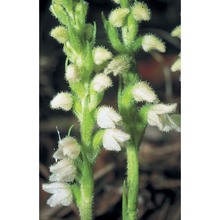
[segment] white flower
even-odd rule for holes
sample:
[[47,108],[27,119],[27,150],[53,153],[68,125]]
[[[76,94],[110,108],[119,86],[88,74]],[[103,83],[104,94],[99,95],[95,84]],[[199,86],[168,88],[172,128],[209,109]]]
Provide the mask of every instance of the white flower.
[[181,69],[181,58],[178,58],[173,64],[171,67],[171,71],[174,72],[182,70]]
[[97,115],[97,124],[102,128],[115,128],[118,123],[123,119],[121,117],[113,108],[109,107],[103,106],[99,108]]
[[80,73],[78,67],[72,64],[71,64],[69,65],[68,65],[66,70],[65,77],[67,81],[74,82],[78,82],[80,79]]
[[63,183],[59,183],[55,182],[57,183],[43,184],[42,186],[43,190],[51,194],[53,194],[49,199],[47,202],[47,203],[50,207],[54,207],[58,205],[69,206],[71,203],[73,199],[72,193],[71,191],[71,187],[69,184]]
[[144,101],[152,103],[156,101],[157,100],[157,96],[153,90],[147,83],[143,82],[138,82],[140,83],[135,84],[133,89],[132,92],[133,95],[135,100],[138,102],[140,102]]
[[106,129],[103,136],[103,147],[108,150],[113,151],[120,151],[121,149],[120,143],[121,144],[126,141],[130,139],[130,135],[118,129],[113,128],[111,129]]
[[100,65],[104,63],[106,61],[112,58],[112,53],[110,52],[106,49],[102,47],[96,47],[93,51],[94,56],[94,60],[95,64]]
[[157,126],[161,131],[165,131],[167,132],[173,129],[177,131],[180,129],[175,125],[175,123],[168,114],[169,113],[173,113],[175,110],[177,106],[177,104],[172,104],[168,105],[162,104],[158,104],[151,106],[148,112],[147,116],[147,120],[150,126]]
[[122,27],[124,23],[125,19],[129,12],[129,9],[127,8],[118,8],[116,9],[110,13],[109,20],[109,21],[113,26],[118,27]]
[[144,36],[142,42],[142,47],[145,52],[149,52],[153,50],[156,50],[160,52],[165,52],[166,49],[164,43],[157,37],[151,34],[148,34]]
[[103,73],[99,73],[101,74],[97,74],[94,78],[92,82],[93,89],[97,92],[102,92],[112,86],[112,80],[109,78],[111,77],[109,77]]
[[179,37],[177,38],[181,39],[181,26],[180,25],[178,26],[172,31],[171,35],[174,37]]
[[130,66],[130,59],[126,56],[122,55],[118,55],[120,56],[117,56],[110,62],[106,68],[105,67],[104,73],[107,74],[113,73],[114,76],[118,76],[116,75],[121,74],[128,71]]
[[67,136],[59,141],[58,146],[58,150],[54,153],[53,157],[56,159],[64,159],[66,155],[68,157],[73,160],[75,159],[79,156],[80,152],[80,147],[77,141],[77,140],[72,137]]
[[50,167],[50,172],[51,170],[52,174],[50,177],[50,181],[55,182],[53,181],[64,182],[72,182],[74,180],[76,172],[76,169],[73,163],[73,160],[66,158],[62,159],[62,160],[55,164]]
[[69,111],[72,107],[72,95],[70,93],[64,92],[60,92],[62,93],[58,93],[53,99],[50,103],[51,108],[54,109],[61,109],[67,111]]
[[148,7],[145,3],[137,2],[132,8],[132,13],[135,19],[135,20],[140,21],[144,20],[145,21],[149,21],[151,17],[151,13]]

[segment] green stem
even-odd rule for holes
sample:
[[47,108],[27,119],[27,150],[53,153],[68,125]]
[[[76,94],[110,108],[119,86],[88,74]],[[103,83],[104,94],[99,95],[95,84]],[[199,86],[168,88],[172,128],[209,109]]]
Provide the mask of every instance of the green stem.
[[93,173],[93,167],[89,160],[88,159],[88,154],[87,154],[91,146],[92,133],[93,127],[92,123],[90,123],[91,116],[88,107],[88,100],[87,97],[84,101],[83,106],[83,115],[81,123],[81,137],[82,147],[81,152],[83,157],[82,174],[81,180],[80,184],[81,200],[79,204],[79,208],[81,219],[82,220],[92,220],[93,218],[93,210],[92,206],[93,202],[94,184]]
[[128,220],[133,220],[137,219],[137,205],[138,193],[139,173],[138,154],[138,149],[134,144],[130,143],[129,144],[127,148],[127,208]]
[[84,158],[83,171],[82,176],[80,189],[81,193],[81,200],[79,205],[79,209],[81,218],[81,220],[92,220],[93,218],[93,210],[92,206],[93,202],[94,181],[93,176],[92,167],[91,165],[86,158]]

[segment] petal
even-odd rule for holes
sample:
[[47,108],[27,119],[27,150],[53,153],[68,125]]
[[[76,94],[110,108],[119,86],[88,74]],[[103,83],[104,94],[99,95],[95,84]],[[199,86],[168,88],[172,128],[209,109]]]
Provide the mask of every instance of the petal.
[[164,104],[160,103],[162,104],[157,104],[153,105],[150,109],[150,111],[153,111],[157,114],[162,114],[171,113],[175,111],[177,106],[177,104],[176,103],[167,105],[168,104]]
[[103,147],[108,150],[113,151],[120,151],[121,149],[120,145],[119,144],[114,138],[111,134],[109,134],[108,130],[106,130],[103,136]]
[[53,194],[57,192],[57,190],[63,189],[66,185],[65,183],[50,183],[48,184],[44,184],[42,185],[42,189],[46,192]]
[[163,129],[163,125],[161,120],[159,116],[153,111],[150,110],[147,115],[147,120],[149,124],[149,125],[153,126],[157,126],[160,130]]
[[53,155],[53,158],[57,160],[58,159],[64,159],[63,151],[59,148],[58,148]]

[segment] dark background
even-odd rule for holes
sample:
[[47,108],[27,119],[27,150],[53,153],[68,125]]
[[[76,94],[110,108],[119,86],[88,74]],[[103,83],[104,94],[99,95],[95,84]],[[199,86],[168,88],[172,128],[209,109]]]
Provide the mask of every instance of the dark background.
[[[70,112],[52,111],[49,107],[49,102],[56,93],[62,91],[68,91],[68,86],[64,79],[64,67],[65,57],[62,51],[62,46],[49,36],[50,29],[59,24],[49,11],[51,1],[45,0],[40,0],[40,93],[40,213],[41,219],[79,219],[77,210],[74,204],[69,207],[59,207],[51,208],[45,203],[49,195],[41,190],[41,184],[48,181],[49,172],[48,167],[53,163],[52,154],[57,147],[58,136],[56,130],[57,125],[62,137],[67,133],[69,127],[74,123],[75,125],[73,131],[76,137],[78,133],[77,123]],[[160,133],[156,127],[147,127],[143,142],[140,148],[140,176],[139,209],[139,219],[146,220],[176,220],[180,219],[180,135],[174,132],[166,133]],[[148,80],[158,95],[162,102],[177,102],[180,112],[180,88],[179,73],[172,73],[168,70],[175,60],[180,51],[180,44],[179,40],[171,37],[170,33],[176,26],[180,24],[180,0],[149,0],[146,1],[152,12],[152,19],[148,22],[141,22],[140,33],[144,34],[148,32],[154,33],[165,41],[167,49],[166,53],[162,55],[155,53],[150,55],[142,52],[138,54],[137,58],[139,70],[143,80]],[[120,219],[121,213],[121,187],[125,174],[126,162],[124,152],[119,153],[109,152],[104,150],[101,154],[97,162],[94,170],[95,176],[95,195],[94,206],[96,219]],[[97,45],[104,45],[114,53],[107,41],[100,15],[102,11],[107,16],[112,9],[118,6],[109,0],[89,0],[89,9],[88,22],[97,22]],[[104,102],[110,105],[116,106],[115,99],[117,88],[113,87],[106,93]]]

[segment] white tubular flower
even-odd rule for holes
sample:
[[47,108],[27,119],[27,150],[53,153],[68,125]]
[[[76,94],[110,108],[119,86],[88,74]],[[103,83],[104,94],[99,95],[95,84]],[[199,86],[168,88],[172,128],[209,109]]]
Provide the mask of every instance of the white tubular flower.
[[79,156],[80,152],[80,146],[77,141],[77,140],[72,137],[67,136],[59,141],[58,146],[58,150],[54,153],[53,157],[56,159],[64,159],[66,156],[73,160],[77,158]]
[[95,64],[100,65],[107,61],[108,60],[112,58],[112,53],[110,52],[106,49],[102,47],[97,47],[93,50],[94,60]]
[[118,129],[112,128],[114,129],[106,129],[103,136],[103,147],[108,150],[113,151],[120,151],[121,149],[120,143],[121,144],[126,141],[130,139],[130,135]]
[[60,43],[63,44],[67,42],[68,40],[68,33],[67,29],[63,26],[59,26],[55,27],[55,28],[51,30],[50,35]]
[[116,9],[110,13],[109,20],[109,21],[113,26],[118,27],[122,27],[124,23],[125,19],[129,12],[129,9],[127,8],[118,8]]
[[171,71],[174,72],[182,70],[181,69],[181,58],[178,58],[171,67]]
[[150,108],[148,112],[147,119],[148,123],[152,126],[156,126],[162,131],[168,132],[169,131],[173,129],[178,131],[178,127],[176,126],[174,121],[172,120],[168,114],[169,113],[173,113],[175,110],[177,106],[177,104],[172,104],[168,105],[162,104],[157,104],[150,107]]
[[48,199],[47,203],[50,207],[54,207],[58,205],[69,206],[71,203],[73,199],[72,193],[71,191],[71,187],[69,184],[63,183],[51,183],[49,184],[43,184],[42,186],[43,190],[51,194],[54,194]]
[[50,172],[52,172],[52,175],[50,177],[50,181],[55,182],[55,181],[62,182],[72,182],[74,180],[76,172],[76,169],[73,163],[73,160],[66,158],[62,159],[62,160],[55,164],[50,167]]
[[112,80],[109,78],[111,77],[109,77],[103,73],[99,73],[101,74],[97,74],[94,78],[92,82],[93,89],[97,92],[102,92],[112,86]]
[[80,72],[77,66],[73,65],[74,64],[69,64],[67,67],[65,75],[66,80],[72,82],[78,82],[80,79]]
[[72,101],[72,95],[69,93],[65,92],[61,92],[57,94],[50,103],[51,108],[54,109],[61,109],[65,111],[67,111],[71,110],[73,102]]
[[121,74],[128,71],[130,66],[130,59],[126,56],[122,55],[118,55],[120,56],[117,56],[110,62],[106,68],[105,67],[104,73],[107,74],[113,73],[114,76],[118,76],[116,75]]
[[142,47],[145,52],[149,52],[153,50],[156,50],[160,52],[165,52],[166,48],[165,49],[165,44],[160,40],[162,39],[160,39],[154,35],[150,34],[148,34],[144,36],[142,42]]
[[132,13],[135,19],[135,20],[140,21],[144,20],[145,21],[149,21],[151,17],[151,12],[148,7],[145,3],[137,2],[132,8]]
[[134,89],[133,87],[132,93],[134,97],[134,98],[137,102],[141,102],[144,101],[152,103],[156,101],[157,100],[157,96],[153,90],[147,83],[143,82],[138,82],[140,83],[135,84]]
[[180,25],[176,27],[171,33],[172,36],[175,37],[179,37],[177,38],[181,39],[181,26]]
[[117,124],[119,124],[122,119],[120,115],[112,108],[110,107],[103,106],[99,108],[97,115],[97,124],[102,128],[115,128]]

